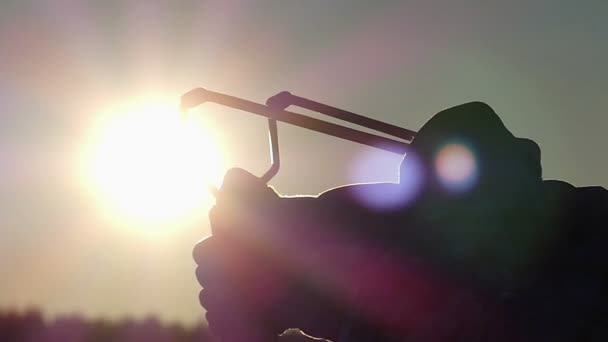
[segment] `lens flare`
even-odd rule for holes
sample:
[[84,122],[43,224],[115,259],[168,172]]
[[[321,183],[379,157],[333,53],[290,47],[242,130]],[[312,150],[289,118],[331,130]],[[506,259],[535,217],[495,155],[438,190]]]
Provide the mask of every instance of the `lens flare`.
[[[365,184],[351,187],[353,195],[358,200],[367,207],[377,210],[388,210],[408,205],[415,199],[421,188],[423,172],[420,162],[413,153],[408,154],[405,158],[397,155],[373,151],[361,155],[355,162],[351,176],[351,180],[356,182],[367,181],[378,181],[395,182],[396,178],[399,179],[399,183],[387,183]],[[399,175],[399,163],[402,162],[401,172]]]
[[477,173],[477,164],[475,156],[467,146],[457,143],[449,144],[442,147],[437,154],[435,160],[435,171],[441,184],[451,191],[464,191],[469,189],[475,184]]

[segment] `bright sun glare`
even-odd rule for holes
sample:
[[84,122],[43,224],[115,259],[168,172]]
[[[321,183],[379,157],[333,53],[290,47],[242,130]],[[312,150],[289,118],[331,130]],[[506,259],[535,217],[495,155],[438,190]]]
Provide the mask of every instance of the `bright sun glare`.
[[123,222],[144,227],[157,227],[176,224],[197,216],[210,205],[212,199],[208,187],[218,184],[224,172],[224,166],[219,147],[215,145],[210,132],[199,115],[183,117],[174,103],[147,100],[116,107],[104,112],[100,123],[98,124],[87,154],[87,177],[101,203],[111,216],[119,219]]

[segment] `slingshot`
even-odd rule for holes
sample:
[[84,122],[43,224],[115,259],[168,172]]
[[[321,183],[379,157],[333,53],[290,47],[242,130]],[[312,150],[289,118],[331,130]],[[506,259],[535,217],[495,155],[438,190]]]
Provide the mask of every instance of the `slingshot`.
[[[211,102],[269,118],[268,125],[271,156],[271,167],[259,178],[266,183],[276,175],[280,167],[280,161],[277,120],[283,122],[340,138],[399,154],[405,154],[409,148],[409,143],[414,137],[416,132],[374,119],[294,95],[286,91],[281,92],[267,99],[265,105],[229,95],[211,91],[201,88],[196,88],[183,95],[181,99],[181,110],[185,111],[206,102]],[[286,110],[290,105],[306,109],[370,129],[397,138],[393,139],[343,126]]]

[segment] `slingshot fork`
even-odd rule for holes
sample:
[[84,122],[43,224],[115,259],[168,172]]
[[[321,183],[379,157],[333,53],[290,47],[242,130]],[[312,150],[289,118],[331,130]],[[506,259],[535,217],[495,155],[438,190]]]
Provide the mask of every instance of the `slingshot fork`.
[[[411,141],[415,135],[413,131],[344,110],[294,95],[285,91],[268,98],[265,105],[229,95],[211,91],[201,88],[195,88],[182,96],[181,105],[182,112],[206,102],[211,102],[263,116],[268,118],[268,127],[271,158],[271,167],[259,178],[267,184],[278,172],[280,168],[280,156],[277,121],[283,122],[337,137],[399,154],[405,154],[409,146],[407,142]],[[398,140],[354,129],[285,110],[291,106],[297,106],[380,132],[397,138]]]

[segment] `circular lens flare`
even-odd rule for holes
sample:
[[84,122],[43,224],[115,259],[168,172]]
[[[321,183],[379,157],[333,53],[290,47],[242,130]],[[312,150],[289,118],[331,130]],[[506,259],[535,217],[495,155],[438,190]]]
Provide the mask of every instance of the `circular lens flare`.
[[[353,166],[351,177],[353,181],[369,180],[378,181],[384,180],[392,183],[362,184],[356,185],[351,187],[352,192],[356,199],[370,209],[379,210],[389,210],[403,207],[412,203],[415,199],[421,188],[423,175],[421,163],[412,152],[405,157],[386,153],[380,153],[376,151],[370,151],[359,156]],[[401,172],[399,174],[399,162],[402,162]],[[400,179],[398,183],[393,183],[396,178]]]
[[462,144],[453,143],[443,146],[439,151],[435,159],[435,171],[442,185],[450,190],[457,191],[462,191],[467,190],[472,186],[476,179],[477,171],[477,163],[474,155],[469,148]]

